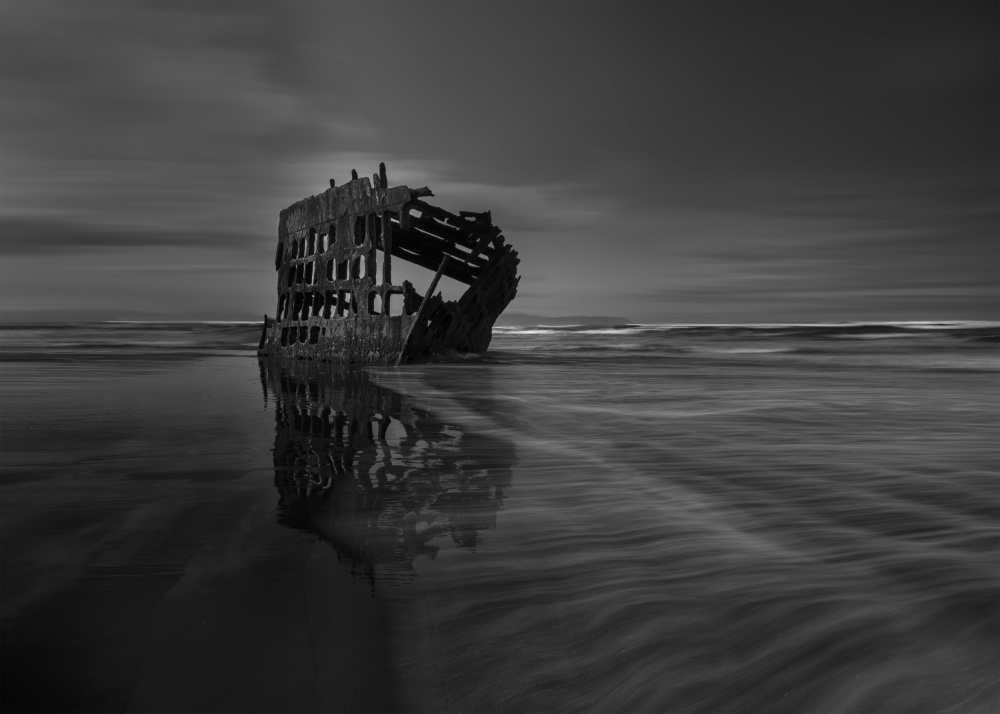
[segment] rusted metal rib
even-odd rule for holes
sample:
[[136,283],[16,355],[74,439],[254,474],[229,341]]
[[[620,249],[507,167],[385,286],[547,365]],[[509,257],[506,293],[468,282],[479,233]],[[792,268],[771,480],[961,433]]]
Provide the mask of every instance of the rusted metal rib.
[[442,260],[428,289],[422,302],[419,307],[414,320],[410,326],[396,360],[394,365],[399,366],[406,353],[412,339],[414,331],[420,326],[423,315],[427,305],[431,302],[431,298],[433,294],[449,260],[447,254]]

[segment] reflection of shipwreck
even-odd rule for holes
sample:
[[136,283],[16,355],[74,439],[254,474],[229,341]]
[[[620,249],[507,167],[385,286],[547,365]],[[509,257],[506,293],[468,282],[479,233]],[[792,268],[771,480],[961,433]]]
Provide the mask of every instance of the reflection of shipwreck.
[[467,431],[438,419],[411,404],[401,392],[383,387],[367,371],[298,362],[261,360],[261,377],[267,391],[275,400],[276,434],[274,448],[275,485],[279,493],[278,518],[284,525],[316,534],[332,544],[340,555],[372,580],[398,580],[412,574],[412,558],[421,555],[433,557],[448,538],[458,548],[476,549],[484,531],[494,530],[516,459],[513,443],[501,438]]
[[[462,212],[457,216],[420,200],[433,195],[428,188],[388,187],[384,164],[371,181],[367,178],[353,180],[296,203],[281,212],[276,260],[279,299],[275,320],[266,319],[258,350],[259,355],[358,363],[397,364],[449,351],[482,352],[488,348],[493,324],[516,294],[518,257],[488,213]],[[436,272],[423,297],[406,281],[399,285],[392,284],[393,256]],[[469,286],[458,301],[447,301],[434,292],[442,275]]]

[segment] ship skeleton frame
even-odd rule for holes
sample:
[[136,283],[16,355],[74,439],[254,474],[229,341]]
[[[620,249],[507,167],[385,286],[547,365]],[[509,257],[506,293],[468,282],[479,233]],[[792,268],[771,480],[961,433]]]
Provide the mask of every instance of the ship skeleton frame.
[[[445,352],[484,352],[489,346],[494,322],[516,295],[518,258],[488,211],[451,213],[422,200],[434,195],[428,188],[388,187],[384,164],[371,180],[354,175],[351,181],[298,202],[280,212],[275,264],[278,276],[278,303],[274,321],[266,316],[257,354],[267,356],[354,363],[395,364],[420,360]],[[393,257],[436,272],[430,286],[422,296],[408,280],[397,286],[392,280]],[[434,292],[442,275],[469,286],[457,301],[447,301]],[[391,305],[398,305],[401,314],[391,315]]]

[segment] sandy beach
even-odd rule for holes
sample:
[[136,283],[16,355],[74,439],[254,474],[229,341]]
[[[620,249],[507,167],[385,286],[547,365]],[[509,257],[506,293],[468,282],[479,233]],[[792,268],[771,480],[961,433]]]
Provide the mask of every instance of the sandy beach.
[[305,362],[257,361],[250,326],[136,326],[96,339],[108,327],[5,335],[2,366],[2,706],[6,712],[765,711],[980,710],[996,695],[996,405],[995,326],[677,329],[653,326],[502,329],[490,358],[392,369],[349,370]]
[[4,711],[394,711],[380,602],[327,542],[276,524],[271,420],[261,420],[260,439],[232,440],[232,414],[261,411],[260,391],[253,390],[198,413],[188,400],[202,395],[207,403],[226,388],[236,364],[225,361],[207,367],[101,364],[89,369],[26,369],[6,364],[4,454],[3,701]]

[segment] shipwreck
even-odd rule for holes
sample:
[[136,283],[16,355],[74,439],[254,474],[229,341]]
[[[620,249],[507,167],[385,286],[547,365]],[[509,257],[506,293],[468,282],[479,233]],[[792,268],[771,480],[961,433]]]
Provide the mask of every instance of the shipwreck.
[[[516,295],[518,257],[489,214],[461,211],[458,216],[422,200],[434,195],[428,188],[388,187],[385,167],[383,163],[372,179],[358,177],[355,170],[350,181],[337,187],[332,179],[328,190],[293,204],[280,212],[275,267],[278,272],[278,300],[275,318],[265,317],[257,355],[343,363],[398,364],[416,361],[447,352],[483,352],[489,347],[495,321]],[[435,272],[423,295],[407,279],[397,286],[392,280],[393,257]],[[442,275],[469,286],[457,301],[447,301],[436,291]]]

